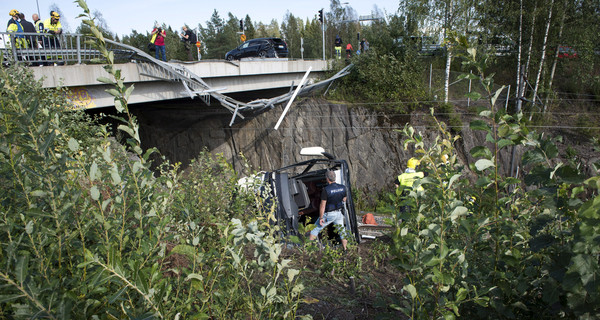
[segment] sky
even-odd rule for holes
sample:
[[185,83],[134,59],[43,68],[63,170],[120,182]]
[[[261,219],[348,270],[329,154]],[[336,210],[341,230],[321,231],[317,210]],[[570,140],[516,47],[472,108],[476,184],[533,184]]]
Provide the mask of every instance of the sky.
[[[261,22],[268,24],[275,18],[280,24],[288,11],[296,17],[312,19],[317,15],[318,10],[322,8],[327,12],[330,5],[330,0],[305,0],[297,1],[275,0],[240,0],[218,1],[178,0],[87,0],[88,6],[92,12],[96,10],[100,11],[110,30],[120,36],[130,34],[132,30],[144,33],[151,30],[155,21],[169,25],[176,30],[187,24],[194,28],[199,23],[204,26],[216,9],[221,18],[227,20],[229,11],[239,19],[243,19],[248,14],[254,23]],[[38,12],[38,4],[42,21],[49,17],[50,7],[55,3],[63,13],[61,20],[66,22],[70,32],[74,32],[82,20],[76,18],[82,11],[73,0],[22,0],[18,1],[0,0],[0,13],[4,12],[6,22],[10,19],[9,13],[11,9],[16,9],[25,14],[28,21],[32,21],[31,15]],[[378,10],[386,14],[395,14],[400,0],[340,0],[340,2],[352,7],[358,15],[370,15],[376,6]]]

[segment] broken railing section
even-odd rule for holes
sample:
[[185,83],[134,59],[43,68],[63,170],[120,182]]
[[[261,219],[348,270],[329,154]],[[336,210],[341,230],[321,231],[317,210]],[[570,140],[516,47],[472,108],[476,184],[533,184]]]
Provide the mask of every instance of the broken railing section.
[[247,102],[238,101],[219,92],[226,88],[212,88],[199,76],[195,74],[182,65],[172,64],[156,59],[140,49],[111,40],[105,39],[106,42],[118,47],[121,47],[134,52],[137,59],[134,60],[139,68],[140,74],[153,78],[166,81],[181,82],[186,93],[193,99],[197,96],[210,107],[212,100],[215,100],[232,113],[232,118],[229,125],[233,125],[238,118],[243,120],[247,115],[255,115],[273,107],[278,104],[286,102],[293,99],[296,94],[304,95],[330,84],[335,80],[347,75],[353,65],[350,64],[328,79],[303,87],[299,90],[268,99],[260,99]]

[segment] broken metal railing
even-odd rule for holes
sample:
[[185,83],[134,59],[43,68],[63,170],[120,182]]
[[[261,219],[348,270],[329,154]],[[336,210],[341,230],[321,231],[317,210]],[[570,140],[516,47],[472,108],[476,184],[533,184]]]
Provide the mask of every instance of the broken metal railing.
[[[214,99],[232,113],[231,126],[238,118],[243,120],[248,115],[255,115],[273,107],[278,104],[287,102],[292,96],[292,89],[289,93],[268,99],[259,99],[248,102],[239,101],[221,93],[222,89],[212,88],[200,77],[181,64],[169,63],[155,58],[142,50],[113,40],[105,39],[108,50],[113,52],[116,60],[122,60],[135,62],[141,75],[160,80],[181,83],[186,93],[193,99],[197,97],[210,106]],[[42,33],[14,33],[0,32],[0,52],[4,57],[4,63],[22,62],[31,65],[40,65],[97,62],[103,58],[99,50],[95,49],[90,41],[86,41],[87,36],[80,34],[68,34],[54,35]],[[330,78],[317,83],[302,87],[298,94],[303,95],[328,84],[335,80],[348,74],[351,64]]]

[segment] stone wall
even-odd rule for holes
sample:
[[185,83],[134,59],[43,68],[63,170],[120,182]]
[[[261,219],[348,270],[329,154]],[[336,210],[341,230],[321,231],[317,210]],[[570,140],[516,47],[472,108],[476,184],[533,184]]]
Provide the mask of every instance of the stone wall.
[[[140,133],[144,148],[157,147],[166,158],[173,162],[178,161],[186,165],[205,147],[213,153],[221,153],[235,165],[236,169],[241,169],[240,152],[244,155],[254,170],[271,170],[309,159],[298,154],[303,147],[320,146],[337,157],[347,160],[350,166],[353,186],[369,194],[376,194],[383,189],[392,189],[394,178],[405,169],[406,161],[414,155],[411,150],[404,150],[401,130],[408,121],[423,133],[427,141],[434,141],[436,134],[432,121],[423,121],[429,116],[422,114],[404,115],[400,117],[376,112],[360,107],[349,107],[319,99],[305,99],[293,105],[278,130],[273,129],[283,110],[283,106],[277,107],[250,120],[230,127],[231,114],[208,114],[194,107],[144,109],[137,114],[141,126]],[[456,145],[460,161],[466,164],[474,160],[467,153],[472,147],[485,141],[485,133],[469,131],[467,124],[461,133],[463,138]],[[509,170],[511,154],[504,151],[500,156],[501,173],[506,174]]]

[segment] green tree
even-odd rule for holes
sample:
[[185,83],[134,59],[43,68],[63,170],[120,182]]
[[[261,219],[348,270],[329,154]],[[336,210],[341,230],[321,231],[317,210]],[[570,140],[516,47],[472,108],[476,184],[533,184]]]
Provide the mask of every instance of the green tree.
[[303,24],[301,19],[294,17],[292,13],[287,12],[284,20],[281,25],[281,30],[282,36],[286,42],[288,47],[289,53],[289,58],[301,58],[301,37]]
[[247,39],[251,39],[256,38],[256,31],[254,27],[254,25],[249,15],[246,15],[244,22],[245,32]]

